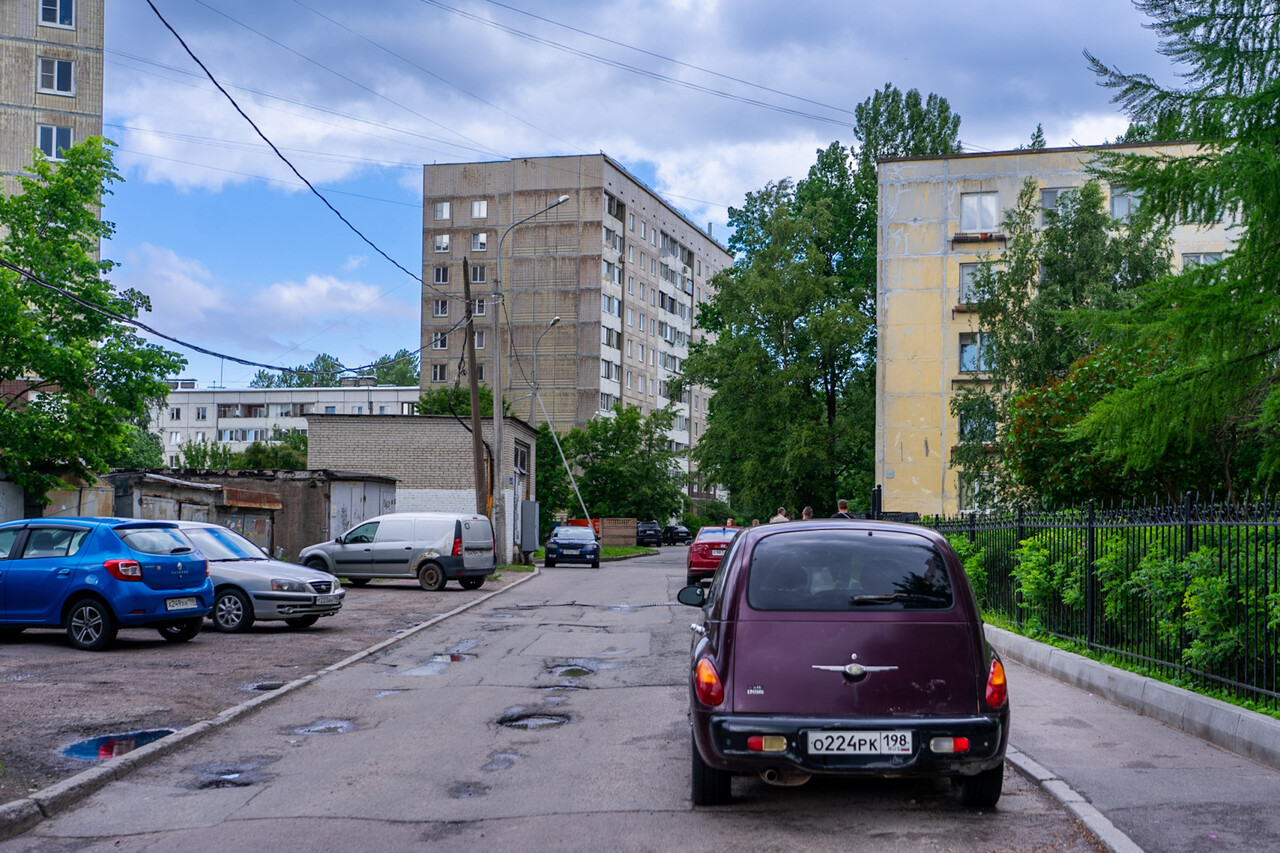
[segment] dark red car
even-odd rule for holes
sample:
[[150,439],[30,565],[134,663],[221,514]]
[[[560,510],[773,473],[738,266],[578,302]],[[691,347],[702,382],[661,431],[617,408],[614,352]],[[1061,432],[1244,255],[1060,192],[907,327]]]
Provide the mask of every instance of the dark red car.
[[702,527],[690,545],[687,557],[687,583],[692,585],[713,576],[732,539],[743,528],[733,527]]
[[1000,797],[1009,725],[1008,695],[1003,666],[984,636],[980,614],[959,559],[944,537],[926,528],[886,522],[836,520],[772,524],[739,531],[710,587],[687,586],[677,596],[682,603],[704,608],[691,656],[692,798],[698,806],[729,802],[733,774],[758,774],[768,783],[796,785],[815,775],[950,777],[962,805],[981,808],[993,807]]

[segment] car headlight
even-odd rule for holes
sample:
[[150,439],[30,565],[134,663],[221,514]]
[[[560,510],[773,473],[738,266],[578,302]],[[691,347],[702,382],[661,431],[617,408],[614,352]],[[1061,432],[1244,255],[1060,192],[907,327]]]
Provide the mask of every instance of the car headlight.
[[304,582],[290,580],[278,579],[273,579],[271,582],[272,590],[280,592],[309,593],[313,591]]

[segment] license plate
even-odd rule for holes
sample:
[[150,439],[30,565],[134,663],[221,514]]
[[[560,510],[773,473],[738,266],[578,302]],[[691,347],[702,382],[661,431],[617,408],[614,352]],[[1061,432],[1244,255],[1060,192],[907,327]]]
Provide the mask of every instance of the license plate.
[[562,549],[561,553],[564,555],[578,555],[581,549],[571,548],[569,549]]
[[197,599],[194,597],[184,597],[180,598],[166,599],[166,609],[169,611],[192,609],[197,606]]
[[315,599],[315,605],[329,605],[338,603],[340,599],[335,595],[327,595],[323,596],[317,596]]
[[725,549],[721,548],[719,549],[713,549],[711,553],[714,556],[723,556],[725,552]]
[[860,755],[909,754],[912,749],[912,735],[910,731],[898,730],[888,731],[854,731],[846,732],[812,731],[808,732],[808,752],[813,755]]

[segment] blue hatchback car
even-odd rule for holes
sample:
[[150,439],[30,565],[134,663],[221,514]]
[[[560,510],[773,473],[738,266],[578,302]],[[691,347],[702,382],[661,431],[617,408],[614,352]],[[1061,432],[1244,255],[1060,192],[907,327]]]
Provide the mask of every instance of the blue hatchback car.
[[213,605],[213,591],[206,558],[195,549],[172,522],[113,518],[43,518],[0,523],[0,638],[31,628],[63,628],[72,646],[90,651],[109,648],[121,627],[152,627],[167,641],[184,642],[196,636]]

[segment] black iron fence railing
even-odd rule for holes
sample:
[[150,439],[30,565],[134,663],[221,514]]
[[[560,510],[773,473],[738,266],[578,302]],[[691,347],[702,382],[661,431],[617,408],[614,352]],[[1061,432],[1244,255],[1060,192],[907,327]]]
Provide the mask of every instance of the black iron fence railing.
[[1189,494],[1181,506],[1111,509],[1088,508],[1051,512],[1020,510],[917,520],[946,534],[956,544],[985,611],[1024,628],[1080,644],[1189,687],[1254,702],[1270,711],[1280,709],[1280,505],[1267,502],[1230,505],[1198,505]]

